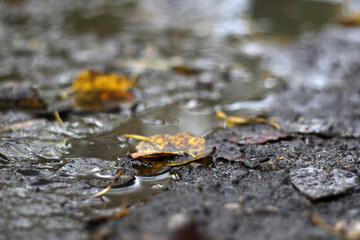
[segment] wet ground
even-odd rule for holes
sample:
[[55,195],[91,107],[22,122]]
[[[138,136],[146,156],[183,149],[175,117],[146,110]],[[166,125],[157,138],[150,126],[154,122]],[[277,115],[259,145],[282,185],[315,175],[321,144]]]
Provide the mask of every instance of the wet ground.
[[[142,1],[100,3],[96,1],[55,1],[3,1],[0,6],[0,72],[2,107],[8,107],[0,112],[0,205],[0,239],[337,239],[335,235],[359,237],[358,196],[359,155],[360,71],[360,28],[341,25],[338,18],[343,8],[356,9],[360,4],[355,0],[342,7],[340,2],[304,1],[226,1],[219,3],[212,1],[181,2],[163,1],[153,4]],[[135,142],[121,137],[123,133],[150,136],[161,133],[186,132],[206,137],[208,144],[217,148],[208,161],[172,168],[150,169],[139,162],[131,162],[123,156],[133,151]],[[80,71],[86,69],[131,74],[142,61],[146,62],[136,86],[131,90],[136,100],[113,111],[82,111],[81,106],[71,99],[60,99]],[[219,110],[231,114],[275,116],[282,132],[265,123],[223,129],[223,122],[214,113]],[[125,171],[116,186],[101,198],[89,198],[113,181],[117,170]],[[18,99],[23,95],[42,99],[46,107],[26,106]],[[66,126],[61,126],[52,114],[58,110]],[[319,223],[317,216],[336,228]],[[149,46],[153,49],[150,54],[145,52]]]

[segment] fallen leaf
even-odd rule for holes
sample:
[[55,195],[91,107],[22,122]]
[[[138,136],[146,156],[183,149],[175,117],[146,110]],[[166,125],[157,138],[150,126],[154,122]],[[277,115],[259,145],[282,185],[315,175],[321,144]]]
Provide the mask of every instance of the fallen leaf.
[[94,70],[83,70],[78,76],[75,80],[72,86],[73,90],[76,91],[88,92],[105,91],[126,92],[135,84],[124,76],[113,73],[107,73],[103,74],[98,72]]
[[[129,157],[134,160],[139,160],[146,163],[150,163],[154,169],[158,169],[165,167],[181,166],[194,161],[204,159],[212,153],[214,149],[206,144],[206,140],[203,138],[191,135],[187,133],[178,133],[173,136],[167,134],[159,135],[155,135],[151,137],[147,137],[129,134],[122,134],[123,137],[143,140],[136,146],[137,152],[130,154]],[[91,196],[93,198],[102,196],[110,190],[115,185],[122,173],[123,172],[119,170],[114,180],[108,187],[97,193]]]
[[137,76],[133,77],[128,77],[121,75],[113,73],[100,73],[94,70],[83,70],[78,76],[75,80],[72,86],[72,92],[74,92],[73,101],[75,105],[79,108],[83,110],[107,110],[111,109],[118,108],[120,103],[129,101],[134,98],[132,94],[128,92],[130,88],[134,86]]
[[272,117],[267,119],[267,118],[260,117],[256,116],[247,117],[237,116],[229,116],[225,114],[225,113],[221,111],[217,111],[216,113],[217,117],[224,119],[224,125],[227,127],[231,127],[237,124],[240,125],[245,125],[257,123],[264,123],[269,124],[275,128],[280,131],[281,129],[279,125],[277,124],[276,120],[277,119]]
[[179,166],[198,160],[205,158],[211,154],[213,150],[213,148],[207,145],[204,138],[193,136],[187,133],[178,133],[173,136],[167,134],[159,135],[155,135],[151,137],[145,137],[134,135],[122,135],[125,137],[130,137],[142,140],[136,147],[137,152],[133,153],[129,155],[132,159],[136,159],[145,162],[149,162],[152,166],[156,168],[168,166]]

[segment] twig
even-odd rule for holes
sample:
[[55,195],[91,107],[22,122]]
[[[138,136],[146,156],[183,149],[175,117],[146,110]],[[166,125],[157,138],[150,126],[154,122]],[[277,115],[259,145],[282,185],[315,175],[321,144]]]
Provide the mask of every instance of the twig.
[[335,226],[333,226],[325,222],[321,217],[316,214],[312,214],[311,217],[311,221],[312,219],[313,223],[327,232],[333,235],[343,238],[348,239],[359,240],[360,238],[360,231],[356,230],[346,230],[340,227],[337,227],[337,223]]
[[147,141],[148,139],[149,138],[144,136],[132,134],[123,134],[120,136],[127,138],[133,138],[139,140]]
[[341,156],[334,162],[330,165],[332,169],[339,161],[341,161],[342,160],[345,154],[347,143],[345,141],[344,145],[343,143],[344,149]]
[[54,114],[55,118],[60,125],[61,127],[65,128],[64,122],[62,120],[58,112],[59,111],[54,111]]
[[117,182],[122,174],[123,174],[123,171],[119,170],[116,175],[116,177],[115,177],[113,182],[107,187],[103,190],[98,193],[91,196],[93,198],[101,196],[108,192]]

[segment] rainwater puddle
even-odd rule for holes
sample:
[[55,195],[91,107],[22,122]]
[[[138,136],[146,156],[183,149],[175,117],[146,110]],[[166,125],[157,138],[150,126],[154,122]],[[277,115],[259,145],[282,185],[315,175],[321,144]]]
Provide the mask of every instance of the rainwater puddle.
[[[268,1],[254,0],[252,6],[252,11],[251,16],[256,24],[259,28],[258,31],[266,32],[272,35],[276,34],[292,36],[299,35],[307,31],[317,31],[324,27],[330,23],[335,22],[341,11],[343,2],[337,1],[304,1],[272,0]],[[322,14],[318,14],[320,10]]]

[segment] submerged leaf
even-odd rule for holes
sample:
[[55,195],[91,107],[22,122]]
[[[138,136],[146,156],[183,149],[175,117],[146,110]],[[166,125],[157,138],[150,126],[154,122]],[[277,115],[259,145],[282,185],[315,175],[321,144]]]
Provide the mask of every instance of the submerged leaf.
[[[173,136],[167,134],[159,135],[155,135],[148,138],[139,136],[142,141],[136,146],[137,152],[130,154],[130,158],[140,160],[144,162],[150,162],[153,167],[178,166],[186,164],[197,160],[202,159],[208,156],[213,152],[213,148],[207,145],[206,144],[206,140],[203,138],[191,135],[187,133],[178,133]],[[126,137],[131,137],[139,139],[139,137],[135,135],[123,135]]]

